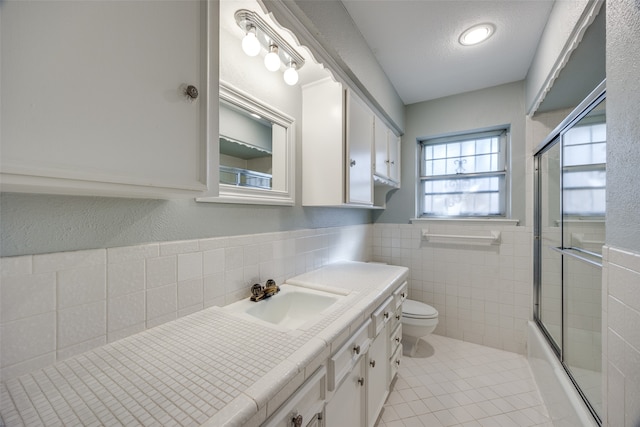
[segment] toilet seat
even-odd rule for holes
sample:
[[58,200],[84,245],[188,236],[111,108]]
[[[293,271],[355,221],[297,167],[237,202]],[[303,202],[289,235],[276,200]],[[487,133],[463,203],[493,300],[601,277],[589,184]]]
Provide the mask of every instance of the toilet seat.
[[433,307],[424,303],[417,301],[406,299],[403,305],[402,312],[402,316],[408,319],[433,319],[438,317],[438,311]]

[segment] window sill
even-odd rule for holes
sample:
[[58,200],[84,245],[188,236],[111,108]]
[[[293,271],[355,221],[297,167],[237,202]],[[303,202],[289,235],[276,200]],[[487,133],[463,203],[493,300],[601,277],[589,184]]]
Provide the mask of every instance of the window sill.
[[434,222],[464,223],[465,224],[481,224],[504,225],[508,225],[517,226],[521,222],[517,219],[499,218],[442,218],[411,218],[410,222],[414,224]]

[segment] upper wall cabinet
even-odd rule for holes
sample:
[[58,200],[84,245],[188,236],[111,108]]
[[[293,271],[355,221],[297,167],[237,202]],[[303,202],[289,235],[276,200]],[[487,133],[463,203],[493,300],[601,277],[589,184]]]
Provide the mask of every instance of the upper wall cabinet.
[[378,116],[376,116],[374,130],[374,149],[375,153],[374,172],[374,206],[381,208],[386,207],[387,194],[392,191],[400,188],[400,137],[394,134]]
[[351,206],[371,207],[373,203],[373,125],[374,115],[367,105],[348,89],[344,90],[342,85],[329,78],[303,87],[302,159],[303,183],[303,206]]
[[374,168],[374,173],[376,178],[376,183],[385,183],[392,187],[399,187],[400,179],[400,138],[394,134],[378,116],[375,117],[374,134],[375,159]]
[[[217,191],[217,170],[208,177],[207,158],[209,151],[217,152],[218,80],[218,3],[214,1],[176,1],[124,2],[102,1],[78,2],[15,2],[0,3],[2,52],[1,86],[2,90],[1,167],[2,191],[165,198],[207,194],[207,184]],[[209,139],[216,148],[209,147]]]

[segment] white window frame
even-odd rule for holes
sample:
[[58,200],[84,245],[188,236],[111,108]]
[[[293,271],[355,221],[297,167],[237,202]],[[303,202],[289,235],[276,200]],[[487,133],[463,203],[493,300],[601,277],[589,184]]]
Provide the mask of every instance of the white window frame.
[[[585,218],[596,219],[600,218],[604,219],[605,215],[605,211],[594,211],[590,210],[577,212],[565,210],[564,198],[567,192],[586,190],[606,190],[606,175],[605,176],[605,184],[601,186],[590,185],[578,186],[566,186],[566,176],[573,173],[580,172],[600,172],[606,174],[606,160],[604,163],[588,163],[572,165],[567,166],[563,165],[562,170],[563,175],[562,180],[563,204],[562,210],[565,217],[574,218]],[[563,134],[562,155],[564,164],[565,152],[566,147],[589,147],[604,143],[606,147],[606,134],[604,140],[594,140],[593,133],[594,126],[604,126],[606,131],[606,125],[601,121],[594,119],[589,120],[584,119],[579,124],[571,128]],[[589,128],[590,136],[591,141],[573,144],[566,144],[564,140],[566,134],[571,131],[580,128]]]
[[[509,217],[510,211],[510,176],[509,172],[510,158],[510,126],[500,126],[492,128],[459,133],[442,136],[425,138],[418,140],[418,151],[419,159],[418,172],[417,195],[418,218],[426,219],[431,218],[491,218],[504,219]],[[503,177],[498,193],[499,193],[501,210],[500,214],[478,214],[468,213],[457,215],[443,215],[425,211],[425,182],[450,178],[454,180],[464,177],[471,178],[475,177],[483,178],[496,176]],[[488,172],[459,173],[444,175],[426,175],[425,147],[492,137],[499,136],[499,170]]]

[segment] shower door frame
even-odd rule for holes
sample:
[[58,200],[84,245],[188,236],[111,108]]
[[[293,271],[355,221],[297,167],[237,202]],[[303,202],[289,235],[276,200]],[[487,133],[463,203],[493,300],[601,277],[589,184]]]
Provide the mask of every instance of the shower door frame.
[[[606,78],[547,136],[544,141],[533,150],[534,170],[534,235],[533,241],[534,267],[533,274],[534,284],[533,319],[555,354],[585,404],[598,424],[602,425],[602,420],[575,379],[565,361],[564,354],[565,344],[565,305],[564,262],[561,262],[561,337],[561,343],[557,344],[540,317],[540,304],[542,292],[542,219],[542,193],[540,164],[542,155],[557,144],[562,144],[562,137],[565,132],[570,129],[584,117],[596,106],[606,98]],[[558,250],[561,257],[565,255],[579,258],[586,262],[593,263],[590,259],[583,258],[571,253],[564,253],[562,249]],[[560,174],[560,181],[561,207],[562,205],[562,174]],[[561,148],[560,153],[560,165],[563,165],[563,153]],[[564,232],[561,225],[561,238],[564,243]]]

